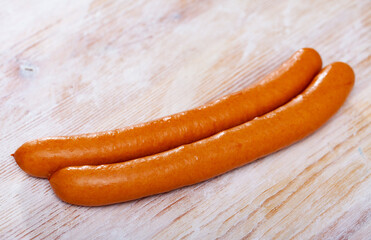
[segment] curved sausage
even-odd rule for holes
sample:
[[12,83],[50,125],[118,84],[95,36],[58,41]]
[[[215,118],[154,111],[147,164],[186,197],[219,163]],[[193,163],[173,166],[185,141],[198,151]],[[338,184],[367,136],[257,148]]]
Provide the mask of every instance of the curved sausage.
[[303,91],[313,78],[321,70],[322,62],[318,53],[312,49],[306,48],[298,51],[288,60],[261,81],[241,91],[224,97],[209,104],[194,109],[141,124],[111,131],[71,136],[46,138],[32,141],[25,143],[15,152],[14,157],[19,166],[30,175],[46,178],[52,173],[61,168],[69,166],[92,165],[121,162],[165,151],[181,145],[193,142],[210,136],[223,130],[236,126],[272,110],[284,104]]
[[121,163],[92,166],[68,167],[55,172],[50,179],[50,183],[57,196],[62,200],[72,204],[90,206],[104,205],[127,201],[171,190],[203,181],[211,178],[248,163],[285,147],[305,137],[313,132],[326,122],[342,105],[351,90],[354,83],[354,72],[346,63],[337,62],[326,67],[317,75],[309,87],[301,94],[288,103],[265,115],[233,128],[219,133],[211,137],[158,154]]

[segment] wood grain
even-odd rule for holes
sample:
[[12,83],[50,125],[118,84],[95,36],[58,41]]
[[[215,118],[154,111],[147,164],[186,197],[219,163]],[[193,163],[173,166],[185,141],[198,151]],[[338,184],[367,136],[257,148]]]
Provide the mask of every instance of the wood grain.
[[[190,0],[126,1],[105,0],[57,1],[30,0],[8,1],[2,0],[0,14],[0,184],[0,239],[260,239],[370,239],[371,227],[371,130],[370,77],[371,2],[367,0],[311,1]],[[303,47],[313,47],[319,51],[325,65],[335,61],[345,61],[355,69],[356,84],[348,100],[338,113],[316,133],[292,146],[248,165],[208,181],[167,193],[112,206],[90,208],[72,206],[57,200],[47,181],[30,177],[19,169],[10,155],[25,141],[46,136],[63,135],[112,129],[152,119],[198,106],[223,95],[241,89],[258,80],[277,66],[295,51]]]

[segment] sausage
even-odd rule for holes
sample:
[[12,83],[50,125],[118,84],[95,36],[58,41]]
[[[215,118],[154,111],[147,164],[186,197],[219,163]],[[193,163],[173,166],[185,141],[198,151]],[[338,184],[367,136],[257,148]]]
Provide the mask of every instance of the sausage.
[[127,201],[171,190],[203,181],[211,178],[248,163],[285,147],[309,135],[322,125],[341,107],[352,88],[354,83],[354,72],[346,63],[336,62],[323,69],[304,92],[288,103],[267,114],[228,130],[223,131],[211,137],[161,153],[121,163],[109,164],[97,166],[81,166],[64,168],[54,173],[49,180],[56,195],[65,202],[78,205],[93,206],[105,205]]
[[316,74],[320,71],[322,64],[319,54],[313,49],[305,48],[298,51],[279,67],[260,82],[239,92],[227,96],[198,108],[137,125],[111,131],[70,136],[45,138],[28,142],[24,144],[15,152],[14,157],[19,166],[30,175],[38,177],[47,178],[52,173],[61,168],[69,166],[92,165],[121,162],[150,155],[168,150],[178,146],[196,141],[213,135],[223,130],[236,126],[272,110],[286,103],[305,89]]

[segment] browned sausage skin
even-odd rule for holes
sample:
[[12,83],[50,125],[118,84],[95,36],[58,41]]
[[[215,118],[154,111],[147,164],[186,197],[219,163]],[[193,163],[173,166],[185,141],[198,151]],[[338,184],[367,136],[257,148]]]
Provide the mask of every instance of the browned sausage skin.
[[61,169],[51,176],[50,183],[57,196],[62,200],[72,204],[90,206],[96,206],[128,201],[150,195],[164,192],[203,181],[221,174],[283,148],[305,137],[313,132],[326,122],[343,104],[354,84],[354,72],[346,63],[337,62],[328,66],[321,71],[306,90],[288,103],[265,115],[233,128],[219,133],[206,139],[176,148],[166,152],[121,163],[92,166],[69,167]]
[[67,166],[94,165],[121,162],[165,151],[181,145],[193,142],[210,136],[223,130],[236,126],[268,112],[284,104],[303,91],[313,78],[320,70],[322,65],[321,58],[315,50],[309,48],[305,48],[298,51],[288,60],[261,81],[241,91],[224,97],[209,104],[187,111],[137,125],[111,131],[71,136],[45,138],[27,142],[18,149],[13,156],[18,164],[24,171],[33,176],[46,178],[57,170]]

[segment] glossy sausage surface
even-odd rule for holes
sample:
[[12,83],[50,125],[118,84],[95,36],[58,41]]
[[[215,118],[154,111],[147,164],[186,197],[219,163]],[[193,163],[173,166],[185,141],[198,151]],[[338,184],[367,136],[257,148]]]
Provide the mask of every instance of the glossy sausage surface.
[[259,158],[283,148],[309,135],[325,123],[343,104],[354,84],[354,72],[346,63],[337,62],[326,67],[318,74],[306,90],[288,103],[269,113],[234,128],[226,130],[206,139],[176,148],[166,152],[121,163],[92,166],[69,167],[61,169],[51,176],[50,183],[57,196],[62,200],[72,204],[90,206],[96,206],[128,201],[154,194],[165,192],[185,186],[194,184],[211,178],[248,163]]
[[133,126],[111,131],[70,136],[45,138],[28,142],[24,144],[15,152],[14,157],[19,166],[30,175],[46,178],[52,173],[61,168],[69,166],[92,165],[121,162],[162,152],[184,144],[190,143],[213,135],[223,130],[236,126],[254,118],[262,115],[284,104],[303,91],[313,78],[321,70],[322,62],[318,53],[312,49],[306,48],[298,51],[277,69],[256,84],[236,93],[224,97],[211,103],[194,109]]

